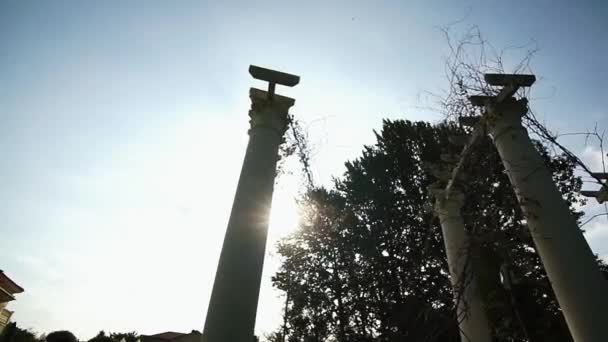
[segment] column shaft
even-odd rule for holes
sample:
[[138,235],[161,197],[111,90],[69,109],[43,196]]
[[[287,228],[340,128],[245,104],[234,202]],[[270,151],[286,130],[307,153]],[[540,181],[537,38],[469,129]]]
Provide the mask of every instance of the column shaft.
[[263,92],[252,88],[252,101],[250,137],[238,184],[217,270],[204,328],[203,342],[253,342],[255,322],[266,243],[269,218],[278,153],[287,121],[287,110],[293,101],[287,106],[281,104],[286,98],[276,95],[274,101],[266,101]]
[[440,219],[448,262],[457,310],[456,311],[462,342],[492,342],[491,334],[482,299],[479,293],[472,267],[471,252],[469,244],[469,239],[465,230],[464,222],[460,212],[462,206],[463,196],[460,194],[446,199],[438,196],[434,210]]
[[608,316],[608,288],[605,280],[600,272],[592,252],[561,194],[555,184],[549,171],[521,123],[521,117],[528,111],[525,99],[518,101],[510,99],[501,104],[489,106],[489,132],[499,153],[525,216],[535,244],[566,320],[574,340],[578,342],[599,342],[608,340],[608,332],[605,327]]

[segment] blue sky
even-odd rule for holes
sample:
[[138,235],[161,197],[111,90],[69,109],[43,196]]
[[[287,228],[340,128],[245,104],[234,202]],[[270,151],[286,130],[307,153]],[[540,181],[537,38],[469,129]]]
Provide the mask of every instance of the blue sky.
[[[601,1],[200,1],[29,1],[3,0],[0,6],[0,177],[4,180],[0,198],[0,267],[26,289],[10,307],[20,325],[44,332],[67,328],[86,340],[102,329],[113,331],[135,330],[144,334],[202,329],[217,259],[247,140],[248,87],[264,85],[250,78],[246,70],[251,63],[301,75],[301,85],[277,91],[297,99],[293,112],[307,125],[314,151],[313,168],[317,180],[324,185],[343,172],[343,161],[357,156],[363,144],[374,142],[372,129],[380,127],[382,118],[438,121],[441,115],[422,108],[431,105],[422,94],[447,87],[442,65],[448,51],[438,27],[465,18],[454,28],[458,34],[474,23],[497,48],[536,41],[540,49],[531,66],[540,79],[534,87],[532,105],[552,130],[568,132],[608,128],[608,39],[608,4]],[[276,188],[269,245],[289,232],[296,223],[294,199],[299,189],[299,178],[284,176]],[[258,316],[257,332],[267,332],[277,325],[281,301],[270,287],[269,277],[278,263],[269,250]],[[608,223],[599,219],[589,225],[587,236],[595,252],[608,256]],[[584,139],[570,138],[564,142],[597,169],[601,166],[597,146],[584,146]],[[599,209],[593,203],[585,208],[594,213]]]

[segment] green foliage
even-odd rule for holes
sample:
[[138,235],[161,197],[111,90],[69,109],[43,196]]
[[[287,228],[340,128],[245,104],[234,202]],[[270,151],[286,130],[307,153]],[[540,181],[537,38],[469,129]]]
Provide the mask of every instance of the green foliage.
[[[425,122],[385,121],[374,145],[365,147],[361,157],[346,164],[346,174],[336,181],[333,189],[313,189],[301,200],[303,219],[298,231],[278,245],[278,252],[283,258],[282,267],[273,278],[274,286],[286,292],[288,304],[285,314],[288,334],[284,340],[290,342],[327,341],[459,341],[458,329],[454,314],[452,289],[450,285],[441,229],[429,205],[432,200],[427,189],[436,179],[428,170],[428,163],[438,162],[442,153],[458,153],[460,149],[448,144],[448,136],[463,133],[460,128],[446,124],[432,125]],[[489,138],[479,144],[475,161],[465,168],[469,180],[465,189],[466,203],[462,210],[466,225],[473,237],[473,252],[472,264],[479,276],[496,341],[524,341],[526,332],[534,340],[571,341],[569,335],[534,246],[515,196],[498,155]],[[576,216],[574,205],[581,202],[576,194],[582,183],[573,174],[574,164],[569,158],[561,156],[551,157],[539,143],[538,148],[553,172],[554,178]],[[510,293],[500,284],[499,269],[506,264],[516,277],[516,283]],[[283,326],[270,336],[272,341],[282,341]]]

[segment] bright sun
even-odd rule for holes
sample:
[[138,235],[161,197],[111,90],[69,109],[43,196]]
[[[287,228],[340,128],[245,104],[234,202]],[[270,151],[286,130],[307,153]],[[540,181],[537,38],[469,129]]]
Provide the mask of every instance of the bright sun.
[[295,199],[295,195],[297,192],[294,187],[288,186],[277,187],[274,194],[270,217],[270,234],[275,238],[279,238],[284,237],[295,230],[297,227],[299,218],[297,205]]

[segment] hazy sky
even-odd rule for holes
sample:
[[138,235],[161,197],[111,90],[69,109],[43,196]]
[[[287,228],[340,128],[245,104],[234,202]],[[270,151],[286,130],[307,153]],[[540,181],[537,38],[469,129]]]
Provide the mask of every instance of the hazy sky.
[[[533,105],[550,128],[565,132],[608,127],[608,3],[601,1],[239,1],[66,1],[0,0],[0,176],[3,181],[0,193],[0,268],[26,289],[9,307],[19,325],[43,332],[67,328],[86,340],[99,331],[137,331],[144,334],[202,329],[218,256],[247,141],[249,86],[264,86],[246,73],[251,63],[301,75],[301,84],[292,89],[278,88],[279,92],[297,99],[293,112],[307,124],[314,149],[313,167],[316,179],[324,185],[343,172],[343,161],[357,156],[363,144],[373,142],[373,132],[385,117],[437,121],[439,114],[418,108],[430,105],[421,94],[447,87],[442,68],[447,49],[439,27],[464,17],[456,32],[476,23],[497,48],[536,41],[540,49],[531,66],[541,79],[534,87]],[[296,223],[294,199],[301,179],[285,176],[279,180],[273,208],[269,254],[277,238],[289,232]],[[274,257],[267,258],[256,331],[264,334],[279,325],[281,302],[268,281],[278,262]],[[604,217],[585,227],[595,252],[608,256],[608,222]],[[578,138],[566,142],[597,169],[601,166],[599,150]]]

